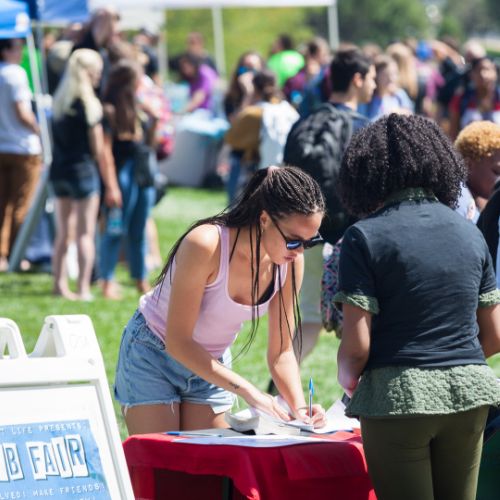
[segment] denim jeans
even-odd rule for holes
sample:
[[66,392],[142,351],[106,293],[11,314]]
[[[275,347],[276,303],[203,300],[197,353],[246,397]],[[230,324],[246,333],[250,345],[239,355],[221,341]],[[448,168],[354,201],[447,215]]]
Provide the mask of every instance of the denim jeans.
[[254,163],[242,162],[242,155],[233,151],[230,155],[230,169],[226,184],[226,190],[228,195],[229,205],[239,196],[258,166]]
[[134,162],[130,158],[118,172],[118,180],[122,196],[122,223],[123,231],[122,235],[111,234],[105,229],[102,235],[100,250],[100,277],[107,281],[113,278],[115,268],[118,261],[122,239],[125,244],[126,254],[129,265],[131,277],[138,280],[146,278],[147,272],[145,260],[147,246],[145,230],[146,222],[154,203],[155,193],[154,187],[143,188],[138,186],[134,180]]

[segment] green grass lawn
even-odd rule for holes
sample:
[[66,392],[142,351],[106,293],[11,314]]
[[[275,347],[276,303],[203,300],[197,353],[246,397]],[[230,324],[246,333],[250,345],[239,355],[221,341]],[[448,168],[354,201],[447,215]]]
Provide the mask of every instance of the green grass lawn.
[[[123,299],[119,301],[109,301],[102,299],[98,290],[94,290],[95,300],[90,303],[71,302],[51,295],[52,280],[50,275],[29,273],[0,275],[0,316],[10,318],[19,325],[28,353],[32,351],[46,315],[87,314],[92,320],[105,362],[110,388],[114,379],[114,371],[122,329],[136,308],[139,297],[124,268],[118,268],[117,278],[123,289]],[[220,211],[224,206],[226,198],[223,192],[173,188],[154,210],[159,233],[162,255],[166,256],[172,244],[192,221]],[[310,375],[314,377],[317,401],[328,407],[342,392],[336,381],[336,353],[338,342],[334,335],[324,333],[314,351],[303,363],[302,372],[303,385],[306,390]],[[269,380],[265,359],[266,337],[266,322],[261,320],[254,344],[249,351],[236,359],[233,366],[236,371],[264,390]],[[248,325],[240,334],[233,351],[234,355],[239,352],[247,339]],[[489,362],[500,377],[500,355]],[[115,406],[123,438],[126,434],[118,407]]]
[[[95,300],[89,303],[73,302],[52,295],[52,277],[45,273],[0,274],[0,316],[12,319],[19,326],[27,351],[31,352],[41,329],[45,317],[49,315],[88,314],[92,320],[104,359],[110,388],[114,380],[114,372],[122,330],[137,306],[139,296],[123,267],[119,266],[117,276],[123,291],[123,299],[119,301],[103,300],[98,289],[93,290]],[[154,210],[154,215],[158,228],[162,256],[166,256],[172,244],[194,220],[216,213],[223,209],[226,201],[225,193],[218,191],[208,191],[173,187]],[[318,346],[311,356],[305,360],[303,368],[303,381],[305,389],[310,376],[314,376],[317,401],[328,406],[341,392],[336,382],[336,367],[335,362],[337,342],[333,335],[324,334],[321,338]],[[250,351],[234,360],[234,369],[262,389],[266,388],[269,378],[265,360],[266,336],[266,321],[261,321],[255,341]],[[247,339],[248,325],[240,335],[233,350],[235,354],[239,352]],[[123,438],[126,434],[118,406],[115,407]]]

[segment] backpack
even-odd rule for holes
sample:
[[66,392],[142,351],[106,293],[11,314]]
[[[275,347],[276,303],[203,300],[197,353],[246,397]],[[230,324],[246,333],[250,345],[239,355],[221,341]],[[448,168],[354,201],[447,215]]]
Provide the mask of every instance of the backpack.
[[304,170],[319,183],[325,198],[327,213],[320,228],[320,232],[324,239],[334,245],[353,221],[343,210],[336,191],[337,180],[344,152],[352,135],[354,118],[367,121],[365,117],[352,110],[340,109],[331,103],[324,103],[317,110],[307,117],[294,124],[288,136],[285,147],[283,160],[284,164],[298,167]]
[[321,283],[321,295],[320,306],[322,322],[325,330],[329,332],[335,330],[337,337],[341,338],[342,321],[343,319],[342,310],[338,308],[334,301],[334,297],[339,291],[339,266],[342,240],[339,240],[335,245],[331,246],[331,252],[325,258],[323,262],[323,273]]
[[263,108],[262,124],[260,128],[260,138],[259,153],[260,157],[259,168],[266,168],[272,165],[281,165],[283,158],[283,151],[286,141],[288,135],[292,126],[297,120],[299,116],[296,110],[286,101],[282,101],[278,103],[263,103],[259,105]]

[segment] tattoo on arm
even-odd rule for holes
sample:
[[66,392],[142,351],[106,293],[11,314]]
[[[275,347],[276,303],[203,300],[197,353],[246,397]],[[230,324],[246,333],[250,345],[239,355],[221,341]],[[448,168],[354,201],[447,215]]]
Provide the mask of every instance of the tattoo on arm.
[[229,382],[229,384],[233,389],[238,390],[240,387],[241,386],[237,384],[232,382]]

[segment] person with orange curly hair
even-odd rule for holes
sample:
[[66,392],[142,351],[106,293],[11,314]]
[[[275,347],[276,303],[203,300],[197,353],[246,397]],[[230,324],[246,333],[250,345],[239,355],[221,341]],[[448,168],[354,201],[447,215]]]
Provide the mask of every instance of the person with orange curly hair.
[[455,147],[464,158],[469,171],[467,181],[462,191],[457,211],[477,223],[479,215],[486,205],[493,192],[500,175],[500,125],[489,121],[477,121],[470,124],[461,131],[455,142]]
[[470,166],[468,185],[472,193],[489,198],[482,210],[476,225],[482,232],[488,245],[497,277],[497,287],[500,283],[498,256],[500,209],[500,187],[498,183],[500,179],[500,125],[487,121],[473,122],[461,131],[456,141],[455,145]]

